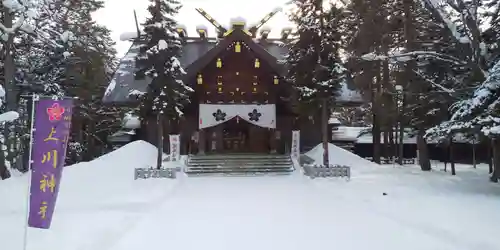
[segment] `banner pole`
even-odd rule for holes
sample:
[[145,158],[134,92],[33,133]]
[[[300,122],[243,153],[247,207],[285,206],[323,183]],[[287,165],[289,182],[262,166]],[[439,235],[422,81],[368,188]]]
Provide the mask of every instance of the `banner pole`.
[[27,250],[27,245],[29,217],[30,207],[30,193],[32,172],[31,168],[32,160],[33,136],[34,132],[35,114],[36,101],[38,101],[38,96],[35,94],[32,95],[31,112],[30,132],[29,149],[28,172],[28,181],[26,199],[26,205],[25,212],[26,210],[25,220],[25,224],[23,242],[23,250]]

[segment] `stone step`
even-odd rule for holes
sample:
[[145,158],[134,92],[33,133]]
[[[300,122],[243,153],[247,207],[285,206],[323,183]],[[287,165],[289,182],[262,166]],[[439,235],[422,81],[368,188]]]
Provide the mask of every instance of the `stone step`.
[[285,165],[281,166],[273,165],[268,166],[264,165],[226,165],[224,166],[189,166],[186,168],[191,169],[279,169],[288,169],[292,167],[292,165]]
[[294,171],[293,163],[289,155],[267,154],[228,154],[226,155],[220,154],[218,155],[193,155],[188,157],[186,171],[187,174],[206,175],[214,174],[235,175],[251,175],[277,173],[289,173]]
[[293,165],[292,164],[292,162],[271,162],[267,163],[263,162],[201,162],[199,163],[188,163],[187,166],[194,167],[218,167],[216,166],[225,167],[230,167],[237,166],[235,167],[244,166],[252,167],[259,166],[265,166],[267,167],[276,166],[280,167]]
[[285,175],[289,175],[293,172],[223,172],[219,173],[211,172],[204,173],[200,172],[194,172],[192,173],[186,173],[189,177],[193,177],[214,176],[235,177],[245,177],[266,176],[272,176]]
[[287,158],[283,159],[188,159],[188,164],[191,163],[210,163],[219,162],[223,163],[227,162],[236,163],[244,163],[248,162],[263,163],[281,163],[283,162],[290,163],[292,162],[290,158],[286,159]]
[[290,155],[270,154],[217,154],[215,155],[191,155],[190,154],[189,159],[196,160],[212,160],[231,159],[290,159]]
[[186,173],[190,174],[191,173],[262,173],[285,172],[291,172],[294,170],[292,166],[279,168],[277,167],[266,167],[262,166],[260,167],[235,167],[231,168],[227,167],[223,168],[215,168],[217,167],[212,168],[208,167],[194,168],[189,167],[186,169]]
[[268,157],[252,158],[243,157],[235,158],[226,158],[220,157],[222,158],[205,158],[207,159],[201,158],[188,158],[189,161],[244,161],[242,160],[249,161],[278,161],[289,160],[291,159],[290,156],[286,156],[288,157],[276,157],[272,158]]

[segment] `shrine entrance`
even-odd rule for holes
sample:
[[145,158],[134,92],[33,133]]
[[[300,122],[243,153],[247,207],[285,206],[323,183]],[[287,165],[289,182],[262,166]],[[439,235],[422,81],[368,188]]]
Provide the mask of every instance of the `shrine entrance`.
[[199,143],[205,148],[204,153],[224,154],[231,153],[268,153],[272,152],[270,144],[271,135],[274,131],[276,118],[274,104],[261,105],[257,104],[240,105],[230,104],[200,104],[199,120],[200,122],[200,130],[204,135]]
[[220,125],[223,125],[222,133],[223,147],[223,151],[227,153],[236,153],[249,152],[250,147],[249,144],[250,127],[252,125],[238,117],[236,117]]

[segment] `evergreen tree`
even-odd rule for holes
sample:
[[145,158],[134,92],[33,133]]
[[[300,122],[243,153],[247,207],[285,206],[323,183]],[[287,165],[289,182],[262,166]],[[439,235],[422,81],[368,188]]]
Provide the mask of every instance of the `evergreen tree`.
[[[353,0],[346,6],[345,13],[343,33],[346,37],[346,41],[343,46],[348,56],[348,67],[353,76],[356,85],[370,101],[373,141],[373,161],[377,163],[381,163],[382,148],[388,144],[381,145],[381,132],[385,130],[387,135],[392,133],[397,114],[396,109],[396,104],[391,95],[387,95],[387,93],[395,92],[393,81],[395,77],[389,73],[396,69],[389,66],[388,61],[382,62],[375,60],[371,60],[371,56],[366,56],[375,54],[382,55],[376,58],[382,58],[388,54],[391,49],[400,41],[399,32],[392,26],[397,26],[399,14],[396,10],[398,6],[394,1],[376,0]],[[391,110],[388,112],[382,112],[382,110]]]
[[[15,45],[16,39],[19,34],[24,34],[28,33],[32,35],[36,35],[31,28],[27,21],[34,15],[33,9],[35,1],[27,0],[25,1],[0,1],[0,83],[4,88],[3,95],[5,103],[4,110],[9,111],[16,112],[17,108],[17,101],[19,93],[16,84],[15,74],[16,70],[14,58],[15,58]],[[0,137],[0,179],[4,179],[10,177],[8,166],[12,165],[13,153],[16,152],[16,141],[15,126],[12,124],[2,124],[2,134]]]
[[[342,12],[334,6],[333,6],[321,16],[318,12],[318,8],[315,0],[298,0],[293,2],[298,9],[291,14],[291,19],[297,26],[297,30],[290,43],[290,47],[287,59],[289,65],[288,78],[298,92],[299,101],[305,104],[309,104],[315,108],[321,103],[322,99],[326,97],[333,101],[341,83],[345,80],[346,71],[339,56],[341,37],[337,31],[342,16]],[[323,18],[324,27],[320,28],[320,19]]]
[[144,36],[141,37],[143,44],[140,49],[140,52],[136,60],[138,68],[137,77],[145,77],[151,80],[148,91],[142,98],[141,107],[142,113],[148,116],[153,115],[157,117],[159,126],[158,145],[159,150],[158,157],[158,169],[161,165],[161,156],[163,152],[162,144],[163,138],[162,132],[163,120],[164,117],[172,120],[178,120],[182,115],[183,106],[189,101],[189,94],[194,90],[183,83],[182,78],[185,73],[178,59],[182,46],[181,41],[175,30],[177,24],[174,17],[182,6],[175,0],[150,0],[151,4],[148,8],[150,15],[144,24]]
[[[287,62],[289,66],[287,78],[293,85],[298,94],[298,98],[301,108],[308,110],[323,106],[324,109],[328,109],[335,99],[337,93],[341,83],[345,80],[346,71],[339,56],[339,52],[341,40],[341,36],[337,31],[342,15],[342,11],[338,9],[335,5],[331,5],[329,11],[323,11],[322,1],[314,0],[296,0],[291,3],[295,5],[296,9],[290,16],[291,21],[296,24],[297,29],[289,45],[290,47],[287,58]],[[328,150],[327,148],[328,138],[323,128],[323,142],[325,146],[325,153],[324,164],[328,165]],[[328,115],[323,115],[323,126],[326,126],[330,113],[329,110],[322,111]]]
[[479,131],[483,134],[493,139],[494,143],[494,171],[491,177],[491,181],[496,182],[500,179],[500,147],[499,143],[500,135],[500,111],[500,61],[490,70],[487,78],[480,87],[477,88],[471,98],[457,102],[452,108],[453,113],[450,119],[427,131],[431,135],[448,135],[458,131],[472,131],[477,133]]

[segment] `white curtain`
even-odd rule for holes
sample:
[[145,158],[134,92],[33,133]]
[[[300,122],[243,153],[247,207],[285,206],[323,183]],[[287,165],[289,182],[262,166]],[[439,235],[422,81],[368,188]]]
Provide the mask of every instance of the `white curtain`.
[[276,109],[274,104],[247,104],[200,104],[199,113],[199,128],[201,129],[218,125],[234,118],[237,116],[257,126],[268,128],[276,128]]

